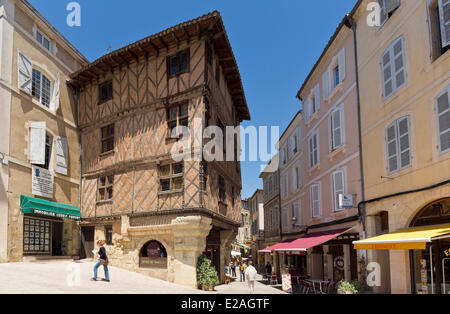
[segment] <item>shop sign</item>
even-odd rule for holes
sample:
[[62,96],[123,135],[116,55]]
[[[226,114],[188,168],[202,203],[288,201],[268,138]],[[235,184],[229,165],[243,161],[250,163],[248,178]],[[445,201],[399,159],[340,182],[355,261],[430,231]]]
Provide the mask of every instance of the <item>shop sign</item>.
[[52,199],[53,197],[54,176],[53,173],[45,169],[34,166],[32,166],[32,194],[34,195]]
[[147,249],[147,255],[149,259],[157,259],[161,257],[161,250],[160,245],[156,242],[152,242],[148,244]]
[[343,271],[344,269],[344,257],[342,256],[337,256],[334,260],[334,268],[340,271]]
[[291,276],[288,272],[287,274],[282,274],[282,290],[288,293],[292,293],[292,287]]
[[354,208],[354,199],[352,194],[339,194],[339,208],[341,209],[350,208]]
[[444,253],[446,257],[450,257],[450,248],[446,250],[445,249]]
[[141,258],[140,263],[140,267],[149,268],[163,268],[167,267],[167,258],[150,259],[148,258]]

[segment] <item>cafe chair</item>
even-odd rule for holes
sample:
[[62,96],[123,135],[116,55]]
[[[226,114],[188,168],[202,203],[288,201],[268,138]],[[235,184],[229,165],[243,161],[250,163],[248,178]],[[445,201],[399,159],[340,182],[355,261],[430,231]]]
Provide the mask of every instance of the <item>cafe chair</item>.
[[272,275],[270,278],[270,284],[273,285],[277,285],[278,283],[278,279],[276,275]]

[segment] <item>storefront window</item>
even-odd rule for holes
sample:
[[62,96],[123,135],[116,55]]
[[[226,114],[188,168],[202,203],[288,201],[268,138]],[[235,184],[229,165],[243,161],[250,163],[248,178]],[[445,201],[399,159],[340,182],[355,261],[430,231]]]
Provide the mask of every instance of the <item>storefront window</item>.
[[23,247],[24,255],[50,255],[51,252],[50,241],[51,223],[48,221],[34,218],[30,218],[26,217],[24,220],[24,238]]

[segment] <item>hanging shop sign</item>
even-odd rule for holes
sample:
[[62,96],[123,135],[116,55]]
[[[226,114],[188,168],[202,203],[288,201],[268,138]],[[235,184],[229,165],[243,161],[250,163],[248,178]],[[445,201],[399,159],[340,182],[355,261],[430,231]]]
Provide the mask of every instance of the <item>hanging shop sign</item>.
[[34,195],[52,199],[53,197],[54,176],[52,172],[43,168],[32,166],[32,194]]

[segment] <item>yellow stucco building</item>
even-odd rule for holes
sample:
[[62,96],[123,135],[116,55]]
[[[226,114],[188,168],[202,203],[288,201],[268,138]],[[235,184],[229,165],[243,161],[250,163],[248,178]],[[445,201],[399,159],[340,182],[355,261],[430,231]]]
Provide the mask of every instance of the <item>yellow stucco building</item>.
[[[374,277],[374,292],[391,293],[442,293],[449,291],[450,263],[445,253],[450,246],[444,229],[436,225],[450,223],[450,76],[450,55],[448,51],[450,36],[448,28],[450,3],[443,1],[381,1],[381,19],[378,27],[369,10],[371,0],[359,1],[352,14],[357,24],[357,43],[360,92],[365,202],[360,205],[365,215],[367,239],[354,243],[363,255],[367,253],[368,262],[376,262],[380,266],[369,270]],[[406,229],[395,235],[389,234],[401,229]],[[388,235],[380,238],[372,238],[382,234]],[[420,242],[417,247],[410,242]]]

